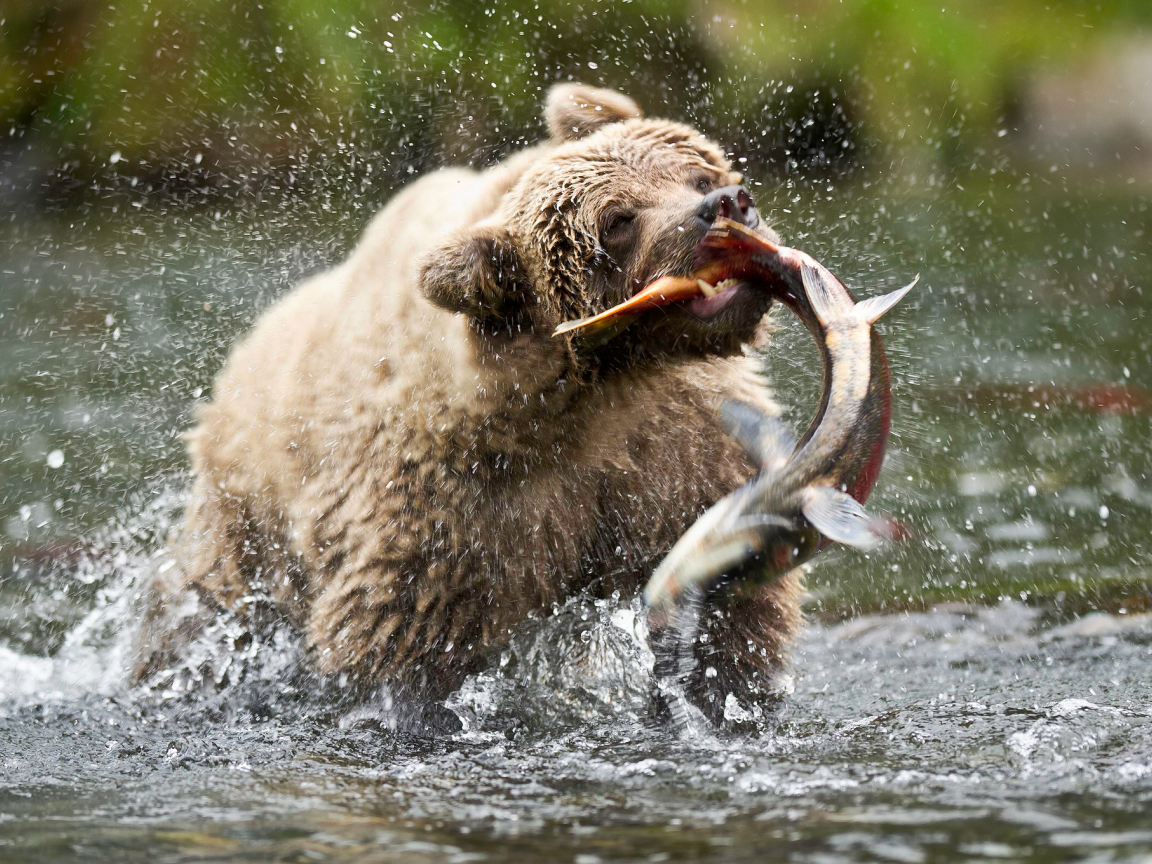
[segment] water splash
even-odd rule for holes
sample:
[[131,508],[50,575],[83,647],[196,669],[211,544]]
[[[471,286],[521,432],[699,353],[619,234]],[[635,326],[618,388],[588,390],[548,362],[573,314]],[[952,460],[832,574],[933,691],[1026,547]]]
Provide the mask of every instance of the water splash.
[[624,601],[617,592],[611,598],[599,600],[579,596],[555,607],[548,616],[534,618],[516,634],[490,670],[469,677],[461,688],[447,700],[447,707],[459,717],[466,733],[527,731],[538,734],[605,723],[621,723],[630,728],[642,728],[649,713],[654,659],[647,640],[645,611],[639,597]]
[[139,619],[142,592],[156,573],[171,565],[164,539],[172,532],[183,509],[185,494],[168,485],[142,495],[143,504],[131,507],[97,533],[80,555],[57,577],[92,589],[90,609],[71,627],[59,648],[46,656],[26,653],[0,644],[0,705],[15,706],[32,702],[59,701],[86,695],[110,695],[123,691],[131,663],[133,623]]

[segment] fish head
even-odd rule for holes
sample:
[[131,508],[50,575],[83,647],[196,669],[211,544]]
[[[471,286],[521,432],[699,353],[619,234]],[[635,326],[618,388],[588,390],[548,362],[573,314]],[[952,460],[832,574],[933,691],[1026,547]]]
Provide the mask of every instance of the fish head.
[[819,532],[798,520],[787,528],[765,533],[762,550],[747,559],[727,573],[723,581],[736,585],[748,585],[761,586],[780,578],[811,559],[822,546],[823,540]]
[[813,556],[819,547],[821,536],[799,512],[799,500],[779,500],[759,495],[757,487],[776,480],[761,476],[725,498],[707,512],[686,532],[656,569],[643,591],[645,603],[655,610],[675,603],[687,590],[707,594],[725,584],[750,581],[762,585],[778,578]]

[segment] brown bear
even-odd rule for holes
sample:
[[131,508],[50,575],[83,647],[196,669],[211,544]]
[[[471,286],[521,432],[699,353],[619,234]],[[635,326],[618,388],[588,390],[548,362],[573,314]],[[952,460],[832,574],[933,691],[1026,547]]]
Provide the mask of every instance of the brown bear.
[[[194,484],[173,570],[156,582],[142,647],[141,672],[167,662],[190,630],[178,611],[180,595],[242,617],[260,597],[302,632],[317,669],[431,700],[443,697],[486,662],[526,616],[580,592],[636,592],[671,545],[702,511],[750,477],[755,468],[717,422],[718,403],[733,396],[773,410],[756,362],[741,349],[764,336],[768,300],[745,287],[650,313],[648,320],[599,347],[551,335],[557,324],[611,307],[661,275],[689,272],[697,242],[719,214],[741,220],[773,239],[721,149],[687,125],[644,117],[631,99],[611,91],[564,83],[551,89],[545,111],[551,139],[483,172],[449,168],[422,178],[393,197],[343,264],[300,285],[267,311],[232,352],[189,436]],[[719,717],[728,693],[770,692],[799,619],[797,575],[763,587],[728,592],[705,613],[692,692],[710,716]]]

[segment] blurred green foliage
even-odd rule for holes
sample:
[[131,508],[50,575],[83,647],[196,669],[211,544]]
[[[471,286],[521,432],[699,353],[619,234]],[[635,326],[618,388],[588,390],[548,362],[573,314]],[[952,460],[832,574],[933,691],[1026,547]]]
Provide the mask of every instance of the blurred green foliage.
[[82,181],[105,172],[201,181],[306,175],[310,167],[368,157],[387,172],[411,173],[446,158],[484,161],[538,134],[540,93],[551,81],[571,77],[618,87],[632,93],[651,113],[685,117],[739,149],[778,165],[795,162],[828,167],[913,157],[952,169],[965,165],[1012,118],[1018,85],[1035,68],[1065,64],[1152,20],[1152,4],[1130,0],[1093,4],[1023,0],[754,0],[739,2],[536,0],[372,2],[365,0],[0,0],[0,161]]

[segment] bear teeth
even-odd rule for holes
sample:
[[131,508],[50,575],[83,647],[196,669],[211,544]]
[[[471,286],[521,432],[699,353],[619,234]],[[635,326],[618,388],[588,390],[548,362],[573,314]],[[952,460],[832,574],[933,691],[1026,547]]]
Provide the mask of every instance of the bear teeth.
[[703,279],[697,279],[697,284],[706,298],[710,298],[721,292],[737,285],[740,281],[735,278],[727,278],[713,285]]

